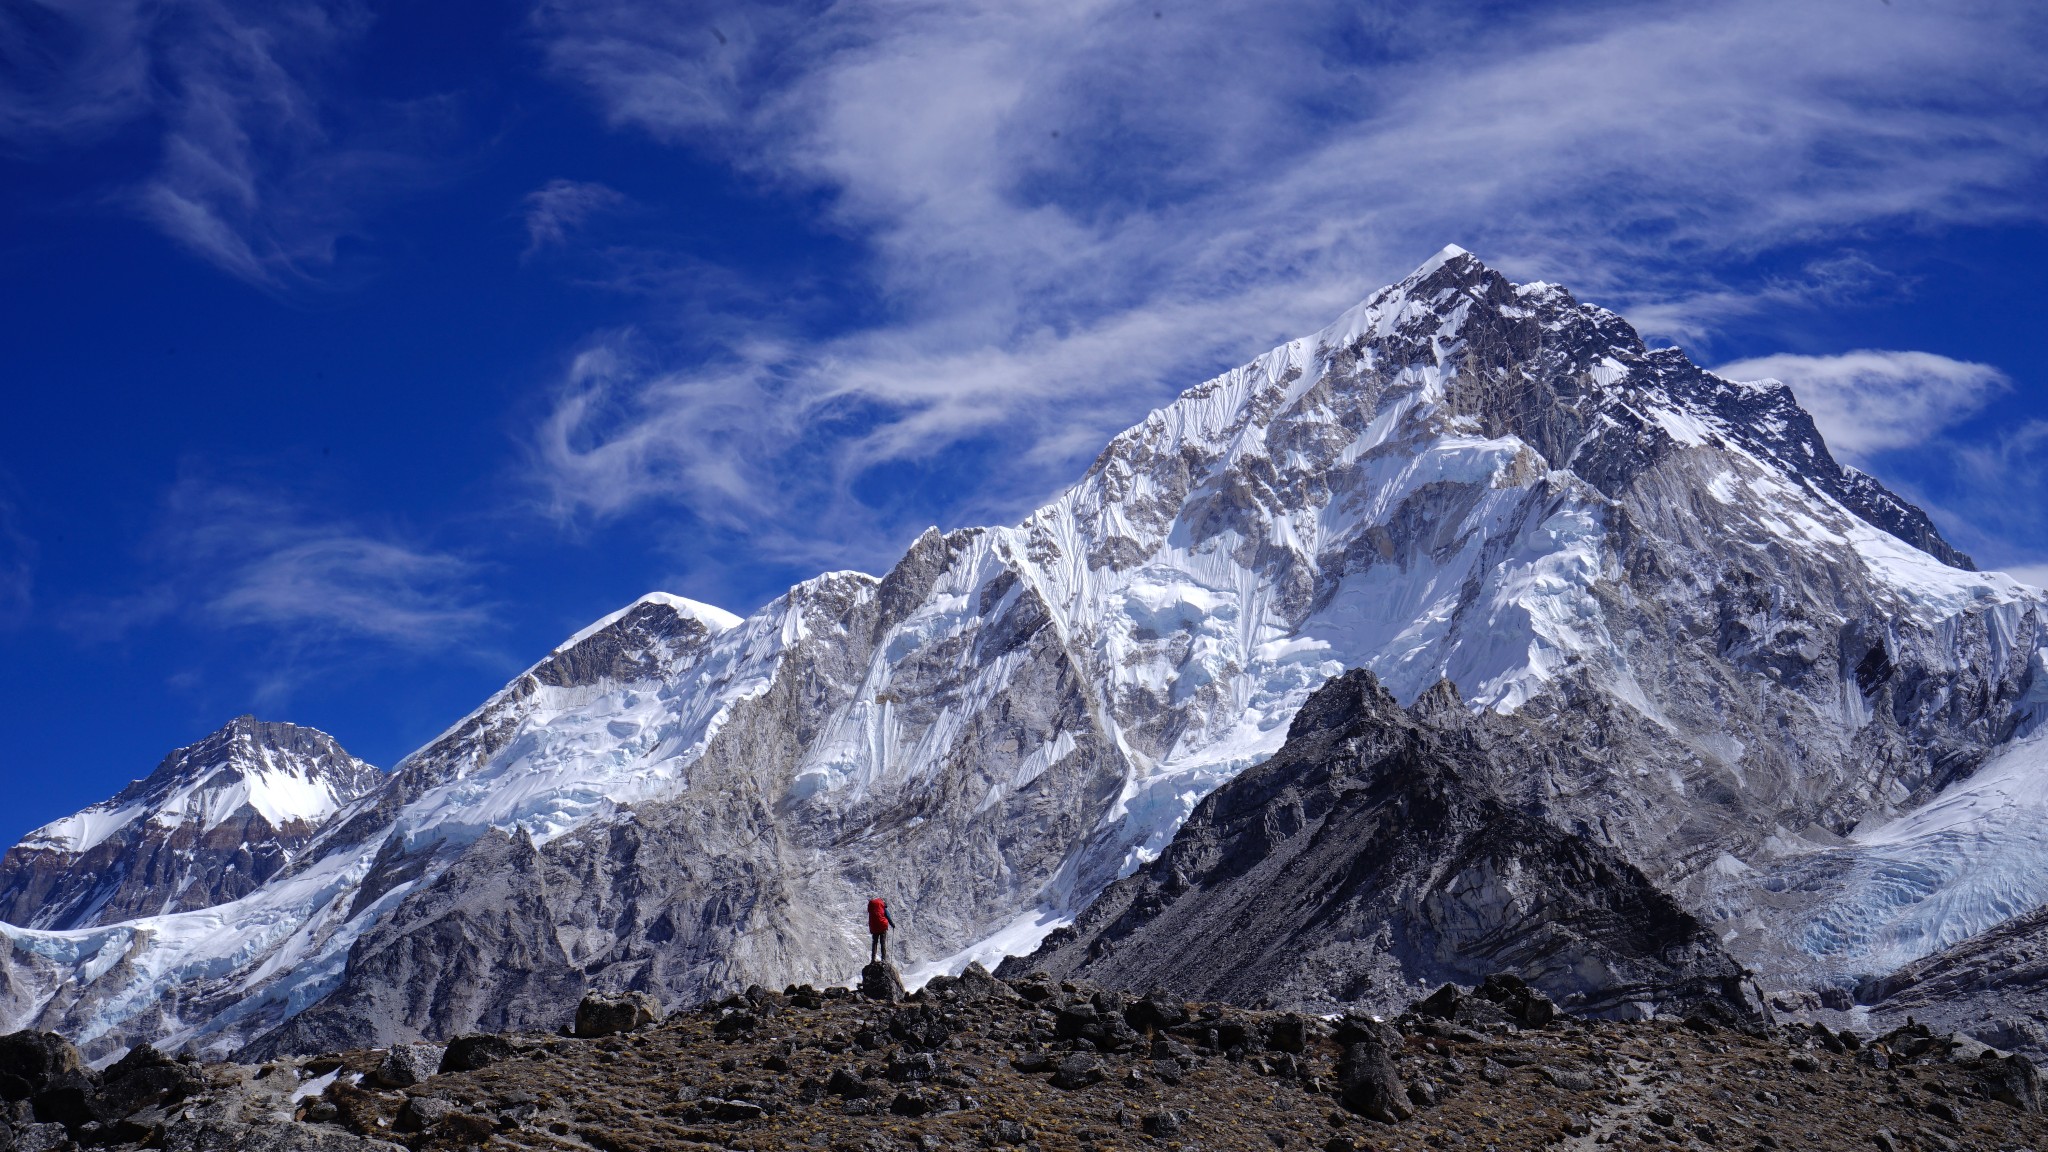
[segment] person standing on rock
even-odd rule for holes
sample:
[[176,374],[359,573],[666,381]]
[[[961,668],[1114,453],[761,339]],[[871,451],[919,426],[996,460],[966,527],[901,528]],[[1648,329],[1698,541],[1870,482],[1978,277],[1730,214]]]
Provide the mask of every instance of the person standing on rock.
[[868,926],[871,937],[871,948],[870,963],[880,961],[884,963],[888,962],[886,937],[892,925],[887,913],[886,901],[878,896],[870,899],[867,908]]

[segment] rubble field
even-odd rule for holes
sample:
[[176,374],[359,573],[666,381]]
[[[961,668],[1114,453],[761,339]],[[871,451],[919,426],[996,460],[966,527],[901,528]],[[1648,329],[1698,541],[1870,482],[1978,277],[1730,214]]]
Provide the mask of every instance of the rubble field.
[[[0,1038],[0,1094],[10,1099],[5,1142],[29,1152],[80,1146],[274,1150],[520,1148],[561,1152],[658,1152],[690,1148],[935,1152],[942,1149],[1386,1150],[1587,1148],[1612,1145],[1707,1149],[1871,1149],[1875,1152],[2048,1149],[2039,1073],[2026,1059],[1913,1025],[1879,1037],[1694,1017],[1623,1022],[1572,1018],[1509,976],[1468,991],[1448,986],[1391,1021],[1355,1016],[1331,1019],[1113,992],[1038,975],[1005,982],[977,968],[904,997],[892,971],[871,965],[860,989],[758,989],[660,1019],[650,999],[636,995],[587,997],[569,1034],[508,1034],[239,1065],[176,1061],[142,1048],[103,1072],[69,1066],[43,1033]],[[49,1055],[40,1084],[18,1064],[29,1049]]]

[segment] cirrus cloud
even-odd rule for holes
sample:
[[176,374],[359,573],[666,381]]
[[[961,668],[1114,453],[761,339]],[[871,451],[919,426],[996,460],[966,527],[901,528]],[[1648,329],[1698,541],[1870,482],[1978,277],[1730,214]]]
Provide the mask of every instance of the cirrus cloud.
[[1775,379],[1788,385],[1816,422],[1832,450],[1852,460],[1866,461],[1877,453],[1920,446],[1978,414],[1997,395],[2011,386],[2007,374],[1990,365],[1954,359],[1930,352],[1859,350],[1835,355],[1778,354],[1733,362],[1714,369],[1715,373],[1734,380]]
[[[721,4],[676,8],[643,0],[548,0],[536,9],[550,64],[619,127],[718,156],[752,178],[818,197],[820,220],[863,244],[873,319],[847,330],[814,332],[803,314],[758,309],[726,317],[723,354],[640,352],[597,385],[581,366],[565,382],[535,452],[553,511],[612,516],[646,500],[673,499],[716,517],[741,493],[759,533],[839,536],[850,549],[902,536],[904,527],[859,497],[862,478],[969,452],[978,480],[904,515],[1001,520],[1043,498],[1119,428],[1189,383],[1319,325],[1446,242],[1460,243],[1510,274],[1561,281],[1664,334],[1700,339],[1746,311],[1811,307],[1888,281],[1847,247],[1876,228],[1924,229],[2040,217],[2048,143],[2048,15],[2012,6],[1881,7],[1835,0],[1601,4],[1597,9],[1222,3],[1154,8],[1095,0]],[[1740,270],[1773,252],[1819,252],[1800,274],[1759,283]]]

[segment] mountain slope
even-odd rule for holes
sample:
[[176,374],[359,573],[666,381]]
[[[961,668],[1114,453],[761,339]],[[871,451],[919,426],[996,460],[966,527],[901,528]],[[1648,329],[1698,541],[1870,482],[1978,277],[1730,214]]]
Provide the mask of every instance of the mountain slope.
[[381,784],[381,772],[347,754],[330,736],[313,729],[240,717],[198,742],[170,753],[155,771],[108,800],[32,831],[0,860],[0,920],[28,927],[69,929],[216,905],[246,896],[288,866],[329,816]]
[[[1155,858],[1202,796],[1277,751],[1308,694],[1346,668],[1367,668],[1401,702],[1448,678],[1468,704],[1550,732],[1496,792],[1514,808],[1623,853],[1729,938],[1742,961],[1797,971],[1816,962],[1795,934],[1759,932],[1771,868],[1832,836],[1909,811],[1969,774],[2013,732],[2040,680],[2041,600],[2003,575],[1972,573],[1911,506],[1837,464],[1785,387],[1718,379],[1552,284],[1514,285],[1464,252],[1450,248],[1332,324],[1193,389],[1114,439],[1074,487],[1014,527],[926,532],[885,577],[835,572],[801,584],[744,620],[671,598],[646,601],[552,654],[328,824],[294,866],[213,920],[137,921],[78,938],[8,929],[9,1021],[37,1020],[103,1045],[157,1033],[232,1048],[319,1004],[269,1045],[371,1043],[559,1010],[526,999],[515,958],[602,988],[639,987],[676,1002],[733,986],[847,979],[864,955],[857,905],[877,892],[906,913],[898,946],[933,969],[1030,949],[1115,880]],[[494,852],[534,852],[488,886],[477,883]],[[475,950],[459,988],[441,940]],[[177,1020],[150,1014],[175,988]]]
[[1869,1019],[1894,1026],[1909,1016],[1942,1032],[1960,1031],[1998,1047],[2021,1052],[2038,1062],[2048,1057],[2048,904],[1993,929],[1918,960],[1885,978],[1857,990]]
[[1369,672],[1355,671],[1324,684],[1295,716],[1287,742],[1275,756],[1206,797],[1156,862],[1111,886],[1072,926],[1053,933],[1031,957],[1005,962],[1006,976],[1037,970],[1122,988],[1163,988],[1180,997],[1328,1012],[1356,1003],[1392,1014],[1445,981],[1476,985],[1495,972],[1510,971],[1580,1014],[1645,1018],[1660,1012],[1684,1015],[1709,1002],[1738,1020],[1762,1017],[1761,1000],[1714,937],[1615,851],[1516,810],[1494,794],[1491,783],[1538,734],[1510,725],[1496,745],[1446,682],[1403,711]]

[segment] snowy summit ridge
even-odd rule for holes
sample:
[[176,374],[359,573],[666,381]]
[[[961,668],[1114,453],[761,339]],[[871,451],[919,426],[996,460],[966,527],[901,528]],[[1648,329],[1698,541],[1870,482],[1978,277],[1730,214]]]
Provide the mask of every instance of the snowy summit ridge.
[[[9,1025],[55,1027],[106,1053],[142,1037],[257,1054],[554,1022],[584,987],[639,988],[678,1002],[735,986],[847,980],[865,945],[846,910],[879,891],[907,910],[899,945],[929,970],[1030,948],[1120,876],[1157,856],[1199,799],[1278,748],[1307,695],[1346,668],[1369,668],[1403,705],[1448,679],[1468,705],[1529,726],[1527,761],[1495,786],[1533,812],[1626,853],[1727,937],[1745,962],[1788,973],[1826,967],[1792,941],[1823,912],[1766,934],[1761,879],[1828,837],[1916,810],[1998,750],[2037,691],[2042,601],[2003,575],[1975,573],[1917,509],[1837,462],[1784,386],[1723,381],[1554,284],[1516,285],[1453,246],[1317,332],[1195,387],[1115,438],[1075,486],[1016,526],[923,533],[888,574],[833,573],[808,580],[742,620],[679,598],[647,597],[579,633],[324,823],[290,865],[234,903],[63,933],[8,927]],[[1853,899],[1857,870],[1843,868],[1822,889]]]

